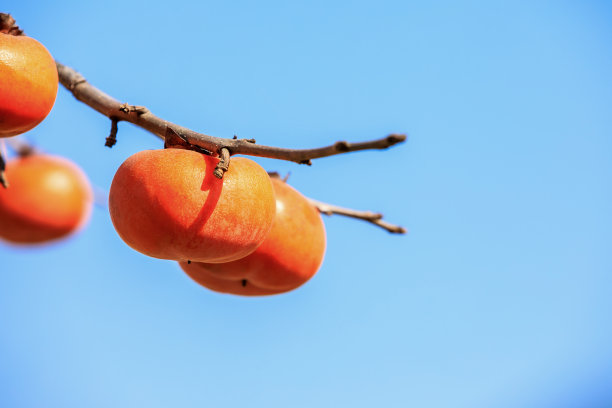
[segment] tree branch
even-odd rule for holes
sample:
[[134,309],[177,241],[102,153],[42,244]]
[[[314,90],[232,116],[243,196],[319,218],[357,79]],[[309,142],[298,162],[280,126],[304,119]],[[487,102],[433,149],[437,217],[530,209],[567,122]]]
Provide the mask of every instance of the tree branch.
[[164,140],[168,128],[192,145],[198,146],[215,154],[219,154],[222,148],[227,148],[231,154],[241,154],[285,160],[303,164],[311,164],[310,160],[355,151],[373,149],[384,149],[407,140],[404,134],[392,134],[384,138],[364,142],[352,143],[341,141],[329,146],[311,149],[289,149],[255,144],[253,139],[231,139],[221,138],[199,133],[165,120],[154,115],[146,107],[128,105],[120,102],[88,83],[84,77],[73,69],[56,61],[60,83],[80,101],[113,120],[130,122],[152,133]]
[[317,208],[322,213],[328,216],[334,214],[341,215],[366,221],[386,230],[391,233],[405,234],[406,230],[400,226],[392,224],[382,220],[383,216],[382,214],[368,211],[360,211],[339,207],[331,204],[325,203],[309,198],[308,197],[309,202]]

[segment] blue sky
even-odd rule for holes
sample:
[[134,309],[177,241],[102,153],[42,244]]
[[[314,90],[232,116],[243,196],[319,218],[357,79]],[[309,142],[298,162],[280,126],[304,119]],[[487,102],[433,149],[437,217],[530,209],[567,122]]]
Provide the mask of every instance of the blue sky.
[[[256,138],[259,143],[289,147],[314,147],[340,140],[369,140],[397,131],[409,134],[409,142],[386,152],[364,152],[317,160],[311,168],[272,160],[257,160],[269,170],[291,172],[290,183],[313,198],[349,207],[379,211],[410,230],[406,236],[391,235],[364,223],[338,217],[325,218],[328,240],[327,256],[319,273],[301,289],[275,298],[245,299],[212,293],[191,282],[173,262],[147,258],[123,244],[112,227],[106,208],[96,208],[88,227],[72,239],[43,248],[26,249],[0,245],[0,407],[202,407],[422,406],[435,408],[600,407],[612,405],[612,257],[609,250],[612,239],[612,122],[610,111],[612,88],[612,9],[606,1],[422,2],[148,2],[33,2],[8,0],[1,11],[12,13],[27,33],[43,42],[58,60],[79,70],[95,85],[120,100],[146,106],[163,118],[215,136]],[[103,146],[110,122],[61,89],[50,117],[25,136],[46,151],[73,159],[104,192],[121,162],[139,150],[161,147],[158,139],[128,124],[119,124],[119,142],[111,151]]]

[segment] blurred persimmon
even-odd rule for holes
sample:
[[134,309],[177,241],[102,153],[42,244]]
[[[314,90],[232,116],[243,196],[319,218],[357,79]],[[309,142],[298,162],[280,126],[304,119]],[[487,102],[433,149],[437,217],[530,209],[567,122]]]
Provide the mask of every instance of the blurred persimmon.
[[90,185],[84,173],[72,162],[64,158],[42,154],[33,154],[9,160],[6,166],[6,177],[11,185],[6,189],[0,187],[0,238],[13,243],[24,244],[36,244],[58,239],[67,236],[80,228],[87,220],[92,208],[92,193]]

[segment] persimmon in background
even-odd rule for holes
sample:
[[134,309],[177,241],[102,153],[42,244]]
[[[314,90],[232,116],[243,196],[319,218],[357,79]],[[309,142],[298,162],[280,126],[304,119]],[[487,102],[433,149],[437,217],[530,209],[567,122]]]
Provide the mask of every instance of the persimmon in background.
[[58,75],[54,59],[46,48],[36,40],[21,34],[20,30],[13,26],[14,20],[9,16],[5,14],[0,16],[0,72],[0,138],[14,136],[25,132],[35,127],[46,117],[53,107],[56,98],[58,87]]
[[138,152],[127,159],[118,169],[111,184],[109,199],[109,210],[114,227],[122,239],[135,250],[151,257],[181,261],[228,262],[241,258],[253,252],[261,243],[270,231],[275,213],[274,192],[268,175],[262,167],[250,159],[239,157],[232,158],[231,165],[221,180],[214,176],[214,170],[220,159],[190,150],[169,148],[162,150],[149,150]]
[[302,285],[316,273],[322,263],[326,246],[325,228],[319,212],[303,195],[283,181],[277,178],[272,178],[276,199],[276,216],[271,230],[267,237],[253,254],[233,262],[218,264],[180,262],[180,266],[193,280],[214,291],[247,296],[270,295],[290,291]]
[[13,243],[22,244],[37,244],[65,237],[78,230],[87,220],[91,212],[92,204],[92,193],[90,185],[85,175],[75,164],[64,158],[40,154],[32,154],[10,160],[6,167],[6,177],[11,182],[9,189],[0,188],[0,238]]

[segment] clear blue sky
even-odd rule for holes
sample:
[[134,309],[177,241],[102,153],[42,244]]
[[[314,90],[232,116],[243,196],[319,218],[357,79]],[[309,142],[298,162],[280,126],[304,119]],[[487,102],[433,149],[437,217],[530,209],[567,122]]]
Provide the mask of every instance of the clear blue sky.
[[[11,12],[26,32],[43,42],[58,60],[79,70],[94,84],[120,100],[146,106],[164,118],[216,136],[255,138],[261,143],[289,147],[313,147],[339,140],[367,140],[395,132],[408,132],[410,141],[387,152],[365,152],[318,160],[311,168],[272,160],[259,160],[267,169],[291,173],[290,182],[310,197],[346,206],[384,212],[387,218],[410,229],[407,236],[393,236],[364,223],[338,217],[326,218],[328,250],[319,275],[298,291],[277,297],[246,299],[212,293],[191,282],[173,262],[147,258],[124,245],[113,229],[106,209],[97,207],[86,230],[67,241],[36,250],[0,246],[0,407],[280,407],[603,408],[612,405],[612,114],[612,6],[606,1],[418,2],[274,1],[193,2],[65,1],[43,2],[4,0],[1,11]],[[70,157],[105,191],[121,161],[139,150],[160,147],[158,139],[128,124],[120,124],[119,142],[111,151],[103,146],[110,122],[60,89],[55,107],[46,121],[26,136],[48,152]]]

